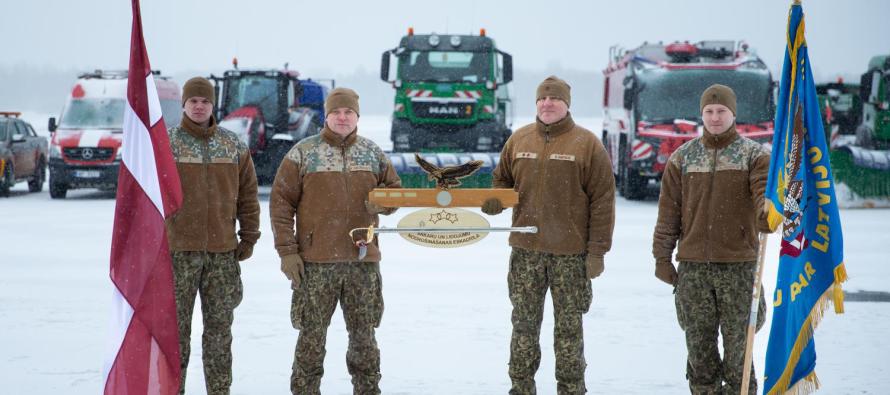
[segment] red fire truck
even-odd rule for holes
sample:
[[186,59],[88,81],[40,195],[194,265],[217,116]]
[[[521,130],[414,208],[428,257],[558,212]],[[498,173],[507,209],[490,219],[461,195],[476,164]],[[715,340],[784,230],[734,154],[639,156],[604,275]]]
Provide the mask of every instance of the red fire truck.
[[703,41],[698,43],[676,42],[670,44],[644,43],[635,49],[625,50],[614,46],[610,49],[609,64],[605,71],[603,104],[604,112],[602,140],[610,157],[620,194],[628,199],[638,200],[648,196],[650,184],[658,184],[670,155],[684,143],[700,135],[703,131],[699,104],[701,94],[710,84],[719,83],[729,86],[735,91],[737,98],[736,128],[740,134],[769,146],[774,131],[773,119],[775,111],[775,83],[765,63],[743,42],[725,41]]

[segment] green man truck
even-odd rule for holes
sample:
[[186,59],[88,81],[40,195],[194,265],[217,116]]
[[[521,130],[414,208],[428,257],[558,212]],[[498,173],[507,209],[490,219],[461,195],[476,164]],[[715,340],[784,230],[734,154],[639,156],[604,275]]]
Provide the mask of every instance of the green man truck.
[[511,133],[512,111],[508,85],[512,80],[512,56],[497,48],[494,40],[481,29],[479,35],[415,34],[410,27],[407,35],[401,38],[399,46],[382,54],[380,79],[393,85],[395,92],[391,134],[394,152],[451,152],[499,152]]

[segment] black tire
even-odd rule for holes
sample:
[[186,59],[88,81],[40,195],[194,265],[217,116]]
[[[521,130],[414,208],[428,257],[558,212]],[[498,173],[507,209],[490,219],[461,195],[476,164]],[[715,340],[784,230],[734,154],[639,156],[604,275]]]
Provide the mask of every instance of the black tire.
[[622,167],[622,180],[623,178],[622,187],[622,195],[629,200],[641,200],[645,198],[648,181],[646,177],[639,175],[637,170],[626,165]]
[[[616,188],[619,188],[619,175],[617,169],[613,168],[613,163],[611,144],[610,140],[608,138],[608,132],[605,130],[603,130],[601,140],[601,142],[603,145],[610,163],[610,170],[613,175]],[[619,189],[619,194],[621,193]]]
[[7,197],[9,196],[10,189],[15,183],[14,174],[11,162],[8,162],[5,167],[2,176],[0,179],[0,196]]
[[49,189],[50,195],[52,199],[64,199],[66,196],[68,188],[68,184],[60,183],[55,181],[51,175],[49,182]]
[[46,177],[46,169],[45,162],[41,159],[38,163],[35,173],[32,177],[28,182],[28,186],[29,192],[34,193],[43,191],[43,185],[45,181]]

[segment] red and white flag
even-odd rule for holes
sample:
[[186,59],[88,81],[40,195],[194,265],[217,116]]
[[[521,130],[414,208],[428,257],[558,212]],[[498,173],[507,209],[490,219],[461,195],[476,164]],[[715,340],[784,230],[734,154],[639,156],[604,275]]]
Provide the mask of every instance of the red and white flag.
[[177,394],[180,384],[180,361],[178,331],[171,258],[166,235],[165,218],[173,214],[182,204],[182,192],[161,111],[161,107],[143,39],[139,1],[132,0],[133,18],[126,106],[123,125],[122,160],[119,174],[110,263],[110,274],[114,290],[109,350],[104,367],[105,381],[104,394]]

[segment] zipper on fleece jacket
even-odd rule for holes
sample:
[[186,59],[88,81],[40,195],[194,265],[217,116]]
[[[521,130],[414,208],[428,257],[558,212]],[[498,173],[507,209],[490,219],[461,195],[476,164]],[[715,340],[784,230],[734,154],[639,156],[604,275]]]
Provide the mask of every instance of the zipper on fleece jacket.
[[[203,200],[205,204],[204,211],[205,214],[204,219],[204,226],[208,225],[210,215],[209,210],[209,200],[210,190],[208,172],[208,167],[210,162],[209,147],[208,139],[204,138],[202,142],[202,179],[204,183],[204,190],[205,196]],[[208,249],[209,240],[208,239],[208,235],[205,231],[203,243],[205,247],[202,249],[206,252]]]
[[706,214],[707,216],[707,224],[708,228],[706,240],[706,255],[709,264],[712,258],[711,249],[712,214],[714,194],[714,187],[716,176],[717,159],[719,150],[718,148],[714,148],[713,161],[712,159],[710,182],[708,201],[708,206]]
[[[349,175],[347,159],[348,158],[346,154],[347,148],[345,140],[340,143],[340,147],[343,165],[342,173],[344,178],[345,192],[345,196],[347,199],[350,195],[349,180]],[[350,217],[349,212],[349,205],[347,201],[346,208],[346,213],[345,217],[348,221]]]
[[[551,125],[544,125],[544,145],[541,156],[538,163],[538,178],[540,181],[536,192],[535,201],[538,202],[539,207],[542,206],[542,201],[544,182],[547,179],[546,174],[546,161],[549,155],[550,131]],[[536,236],[536,249],[540,251],[541,238]],[[536,218],[535,225],[540,227],[537,219],[541,217],[536,207]]]

